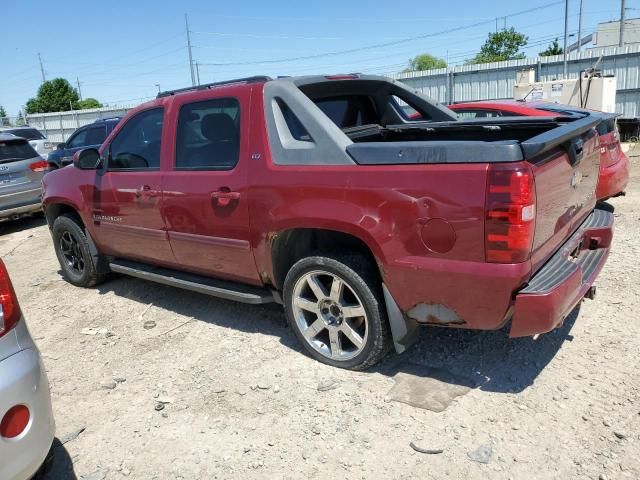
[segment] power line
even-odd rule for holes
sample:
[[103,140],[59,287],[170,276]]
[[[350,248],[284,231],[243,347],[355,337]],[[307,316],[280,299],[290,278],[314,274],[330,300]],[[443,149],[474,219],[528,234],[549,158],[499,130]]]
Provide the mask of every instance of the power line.
[[[392,46],[441,35],[447,33],[451,33],[492,23],[494,19],[478,22],[473,24],[456,27],[438,32],[411,37],[399,40],[356,48],[338,51],[328,52],[312,55],[287,58],[239,62],[225,62],[203,63],[200,65],[219,66],[273,64],[312,59],[360,52],[368,50]],[[547,4],[513,13],[507,16],[516,16],[528,13],[559,4],[566,0],[552,2]]]

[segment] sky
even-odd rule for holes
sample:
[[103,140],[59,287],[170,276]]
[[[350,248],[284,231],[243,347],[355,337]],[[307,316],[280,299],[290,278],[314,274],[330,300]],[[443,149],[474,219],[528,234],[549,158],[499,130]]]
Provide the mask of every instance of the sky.
[[[460,64],[475,55],[490,32],[505,24],[529,36],[529,46],[523,50],[530,56],[536,56],[557,36],[562,44],[564,24],[564,0],[532,0],[528,2],[467,0],[394,2],[373,0],[324,0],[320,2],[245,0],[238,1],[184,0],[178,2],[141,0],[81,1],[58,1],[25,0],[5,3],[0,11],[0,103],[11,117],[16,115],[29,98],[35,96],[42,79],[38,58],[40,53],[46,80],[62,76],[75,85],[79,80],[82,98],[93,97],[105,104],[132,106],[152,98],[159,91],[191,85],[184,14],[188,16],[194,62],[198,63],[201,84],[252,75],[290,75],[353,72],[384,74],[396,73],[405,68],[410,58],[422,53],[429,53],[447,60],[450,65]],[[583,0],[583,32],[591,33],[599,22],[618,20],[621,3],[617,0]],[[578,0],[569,0],[570,33],[575,35],[578,28]],[[640,17],[640,0],[627,0],[627,17]]]

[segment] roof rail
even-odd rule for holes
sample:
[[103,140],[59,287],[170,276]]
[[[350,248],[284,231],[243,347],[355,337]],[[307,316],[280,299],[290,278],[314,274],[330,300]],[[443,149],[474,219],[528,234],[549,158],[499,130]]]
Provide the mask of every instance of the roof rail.
[[118,121],[122,119],[122,117],[120,116],[113,116],[115,117],[100,118],[95,120],[94,123],[100,123],[109,121],[113,121],[117,120]]
[[272,80],[272,78],[268,76],[251,76],[253,77],[248,77],[223,81],[205,84],[173,90],[170,90],[158,93],[157,98],[165,97],[185,92],[202,90],[206,90],[215,87],[239,83],[245,83],[266,82]]

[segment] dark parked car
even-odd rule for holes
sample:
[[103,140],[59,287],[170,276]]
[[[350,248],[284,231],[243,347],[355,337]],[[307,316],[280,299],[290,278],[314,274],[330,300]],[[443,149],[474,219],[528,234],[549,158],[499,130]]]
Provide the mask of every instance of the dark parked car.
[[89,147],[98,148],[118,123],[122,117],[115,117],[106,119],[97,119],[94,123],[83,126],[77,129],[66,142],[58,144],[57,149],[48,154],[48,161],[52,169],[60,168],[69,164],[72,162],[72,157],[75,152]]

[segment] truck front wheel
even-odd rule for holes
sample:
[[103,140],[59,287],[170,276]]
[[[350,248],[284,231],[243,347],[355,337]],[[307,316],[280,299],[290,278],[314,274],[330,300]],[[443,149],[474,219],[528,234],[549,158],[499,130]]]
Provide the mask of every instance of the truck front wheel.
[[363,370],[373,365],[386,355],[391,346],[389,326],[378,277],[368,260],[359,254],[335,258],[319,255],[304,258],[293,265],[286,277],[284,284],[284,301],[288,322],[309,355],[322,362],[337,367],[356,370]]
[[55,252],[61,266],[64,278],[74,285],[82,287],[91,287],[99,283],[104,279],[105,275],[97,272],[95,260],[91,253],[90,247],[86,236],[82,228],[74,217],[70,215],[64,214],[55,219],[52,229],[52,234]]

